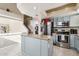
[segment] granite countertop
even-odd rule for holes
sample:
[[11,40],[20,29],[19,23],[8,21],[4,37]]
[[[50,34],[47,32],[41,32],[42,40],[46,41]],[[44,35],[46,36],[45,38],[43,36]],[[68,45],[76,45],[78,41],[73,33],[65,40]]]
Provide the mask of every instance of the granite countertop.
[[51,36],[47,35],[39,35],[31,34],[25,35],[27,34],[21,34],[24,36],[31,37],[42,40],[50,40],[51,38]]

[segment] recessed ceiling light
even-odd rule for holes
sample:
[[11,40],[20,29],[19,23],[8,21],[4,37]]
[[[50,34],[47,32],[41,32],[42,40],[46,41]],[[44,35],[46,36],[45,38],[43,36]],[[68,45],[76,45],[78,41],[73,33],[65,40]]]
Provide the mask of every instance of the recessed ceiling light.
[[38,8],[35,6],[32,8],[35,10]]

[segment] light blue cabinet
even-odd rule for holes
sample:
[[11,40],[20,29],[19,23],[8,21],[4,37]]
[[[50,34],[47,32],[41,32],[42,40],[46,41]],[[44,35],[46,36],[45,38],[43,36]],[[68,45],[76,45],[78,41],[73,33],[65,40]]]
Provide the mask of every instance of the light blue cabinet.
[[48,56],[48,42],[44,40],[41,40],[41,55],[44,56]]
[[40,54],[40,40],[33,38],[27,37],[23,37],[22,42],[22,52],[24,52],[24,55],[37,56],[41,55]]
[[70,48],[74,48],[75,47],[74,44],[75,35],[70,35]]
[[24,48],[25,44],[24,41],[25,37],[22,37],[21,40],[21,45],[22,49],[21,47],[22,55],[25,55],[25,46]]
[[22,42],[21,44],[22,52],[23,55],[28,56],[28,55],[31,56],[49,56],[53,55],[52,49],[53,51],[53,43],[52,42],[54,41],[50,40],[38,39],[33,37],[23,36],[22,37],[21,43]]
[[77,36],[76,35],[75,42],[75,48],[79,53],[79,37]]
[[[28,50],[25,50],[29,52],[29,55],[31,55],[31,56],[39,56],[40,55],[40,40],[34,38],[30,38],[28,37],[29,39],[28,40],[29,40],[29,42],[27,41],[28,42],[28,46],[29,46]],[[27,49],[27,46],[26,49]],[[27,39],[26,40],[27,40]],[[26,41],[25,42],[26,42]],[[27,44],[27,43],[26,43]]]
[[52,38],[53,44],[59,43],[58,42],[58,35],[53,35]]
[[71,35],[70,38],[70,47],[76,49],[79,53],[79,37],[76,35]]

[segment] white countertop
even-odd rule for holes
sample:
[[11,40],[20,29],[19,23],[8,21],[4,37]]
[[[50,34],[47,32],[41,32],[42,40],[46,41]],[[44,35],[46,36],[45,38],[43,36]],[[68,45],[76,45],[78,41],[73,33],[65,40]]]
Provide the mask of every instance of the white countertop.
[[14,33],[0,33],[0,36],[4,36],[11,35],[21,35],[23,33],[21,32],[18,32]]

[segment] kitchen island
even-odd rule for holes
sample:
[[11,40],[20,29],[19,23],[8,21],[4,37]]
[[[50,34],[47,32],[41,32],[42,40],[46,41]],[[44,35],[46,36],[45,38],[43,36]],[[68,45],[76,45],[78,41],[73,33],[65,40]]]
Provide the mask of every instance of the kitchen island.
[[27,34],[22,34],[22,38],[21,43],[22,41],[21,45],[22,49],[22,54],[26,56],[29,56],[27,55],[32,56],[52,56],[53,54],[53,42],[51,38],[51,36],[45,35],[39,35],[31,34],[25,35]]

